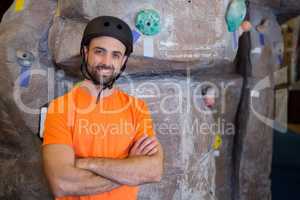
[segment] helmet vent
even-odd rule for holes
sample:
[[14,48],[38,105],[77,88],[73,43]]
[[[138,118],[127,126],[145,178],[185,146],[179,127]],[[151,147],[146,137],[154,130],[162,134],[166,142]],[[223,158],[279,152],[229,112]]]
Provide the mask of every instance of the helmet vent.
[[118,24],[117,27],[120,31],[123,27],[121,26],[123,25]]
[[104,25],[106,27],[110,26],[110,23],[109,22],[105,22]]

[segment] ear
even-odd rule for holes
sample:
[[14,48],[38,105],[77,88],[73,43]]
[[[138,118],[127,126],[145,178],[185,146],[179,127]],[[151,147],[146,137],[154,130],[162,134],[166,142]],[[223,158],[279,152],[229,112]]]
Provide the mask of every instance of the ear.
[[88,52],[88,47],[86,46],[84,46],[84,58],[87,58]]
[[122,67],[124,65],[128,57],[128,56],[125,55],[123,58],[122,63]]

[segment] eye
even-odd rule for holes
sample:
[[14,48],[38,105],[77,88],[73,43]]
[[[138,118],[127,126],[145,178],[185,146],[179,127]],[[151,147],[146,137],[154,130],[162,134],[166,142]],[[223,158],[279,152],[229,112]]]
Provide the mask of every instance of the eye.
[[112,56],[114,59],[120,59],[121,57],[122,56],[118,53],[113,53]]
[[116,59],[120,59],[120,55],[118,54],[113,54],[113,58]]
[[101,49],[95,49],[95,53],[98,54],[103,54],[105,52]]

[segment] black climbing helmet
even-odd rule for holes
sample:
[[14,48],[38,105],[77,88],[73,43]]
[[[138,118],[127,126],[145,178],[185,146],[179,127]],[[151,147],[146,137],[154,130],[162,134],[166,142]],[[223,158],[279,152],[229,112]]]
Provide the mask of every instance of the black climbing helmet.
[[84,31],[83,36],[81,43],[81,54],[83,53],[82,50],[84,46],[88,45],[93,38],[101,36],[108,36],[117,39],[124,44],[126,48],[125,55],[129,56],[132,53],[133,49],[133,36],[130,28],[127,23],[126,23],[122,20],[116,17],[110,16],[102,16],[95,18],[88,23]]
[[82,58],[81,71],[84,77],[88,79],[93,81],[95,84],[99,84],[91,75],[87,69],[87,65],[84,53],[84,46],[87,46],[93,38],[101,36],[108,36],[117,39],[125,45],[126,49],[125,54],[127,58],[118,75],[109,83],[103,86],[106,88],[111,88],[116,80],[120,77],[121,73],[125,70],[128,58],[133,50],[133,36],[130,28],[127,23],[120,19],[112,16],[102,16],[95,18],[88,23],[84,31],[83,36],[81,43],[80,54]]

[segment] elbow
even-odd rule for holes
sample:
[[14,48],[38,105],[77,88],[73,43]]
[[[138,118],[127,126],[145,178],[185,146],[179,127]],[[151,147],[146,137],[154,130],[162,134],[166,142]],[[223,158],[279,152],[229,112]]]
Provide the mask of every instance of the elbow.
[[57,198],[63,197],[67,195],[66,186],[65,184],[60,181],[54,181],[56,182],[52,182],[51,185],[51,190],[54,197]]
[[153,177],[152,180],[154,182],[160,182],[162,178],[163,174],[163,170],[158,171]]
[[162,174],[157,172],[154,173],[150,174],[148,174],[148,175],[144,177],[144,180],[138,183],[134,183],[134,184],[139,185],[149,183],[156,183],[160,182],[162,178]]
[[[155,164],[152,169],[154,168],[155,169],[157,170],[151,170],[155,173],[152,174],[152,182],[160,182],[163,176],[164,168],[164,160],[162,156],[161,159],[155,160],[157,161],[152,163],[156,163]],[[151,171],[150,169],[149,171]]]
[[162,175],[159,175],[154,178],[154,182],[160,182],[162,178]]
[[65,196],[65,194],[63,190],[59,188],[52,188],[52,193],[55,198],[59,198]]
[[154,173],[152,175],[150,179],[151,179],[151,182],[156,182],[154,183],[160,182],[163,176],[163,165],[159,164],[158,165],[156,168],[158,170],[153,170]]
[[161,181],[162,177],[160,176],[154,176],[156,177],[152,177],[150,182],[153,183],[159,183]]
[[64,196],[64,194],[63,190],[57,188],[51,187],[51,190],[52,194],[55,198],[59,198]]

